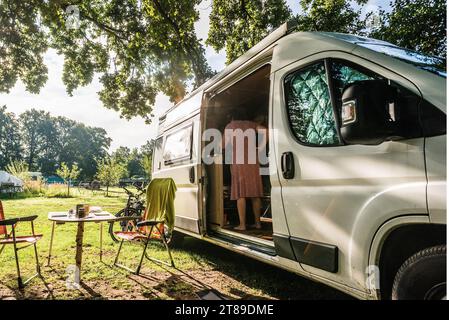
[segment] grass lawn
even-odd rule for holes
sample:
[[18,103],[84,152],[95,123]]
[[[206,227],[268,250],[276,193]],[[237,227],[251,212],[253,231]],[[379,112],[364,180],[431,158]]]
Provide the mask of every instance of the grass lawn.
[[[344,299],[348,297],[334,290],[307,280],[295,275],[192,238],[186,238],[182,244],[171,249],[177,268],[163,268],[145,259],[140,277],[112,266],[118,247],[107,234],[107,224],[104,224],[103,243],[103,263],[99,259],[99,224],[85,223],[83,262],[81,273],[83,284],[80,289],[71,289],[66,286],[66,268],[75,263],[75,246],[76,224],[56,225],[51,266],[47,266],[47,260],[52,223],[46,219],[48,211],[65,211],[79,203],[101,206],[104,210],[114,213],[121,209],[126,203],[126,196],[122,194],[106,197],[100,192],[93,193],[87,190],[72,189],[72,198],[46,198],[6,199],[2,200],[6,218],[35,214],[39,216],[35,223],[36,232],[45,235],[37,244],[43,279],[35,278],[22,290],[17,290],[15,262],[12,246],[8,245],[0,256],[0,299],[198,299],[201,291],[214,289],[226,298],[236,299]],[[22,275],[25,279],[34,272],[34,250],[30,247],[19,252]],[[121,253],[122,263],[135,267],[142,249],[138,245],[125,244]],[[160,244],[152,244],[148,249],[157,259],[167,259],[166,253]],[[18,235],[25,234],[30,231],[29,223],[21,222],[18,226]]]

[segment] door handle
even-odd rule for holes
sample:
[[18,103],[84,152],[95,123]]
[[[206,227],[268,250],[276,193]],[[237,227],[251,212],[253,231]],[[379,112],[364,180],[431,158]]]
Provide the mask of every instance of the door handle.
[[192,185],[195,181],[195,168],[196,167],[192,166],[189,171],[189,180],[191,184],[192,182]]
[[294,159],[293,153],[291,152],[285,152],[282,154],[281,161],[281,166],[282,172],[284,179],[293,179],[295,174]]

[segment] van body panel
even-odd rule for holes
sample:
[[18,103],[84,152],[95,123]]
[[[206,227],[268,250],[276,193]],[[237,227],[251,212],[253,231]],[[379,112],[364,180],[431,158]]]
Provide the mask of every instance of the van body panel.
[[171,128],[180,123],[185,123],[192,117],[197,115],[200,111],[203,93],[202,91],[198,91],[197,93],[185,99],[181,102],[167,111],[164,116],[164,120],[163,125],[160,125],[158,129],[161,133],[166,132]]
[[276,257],[269,256],[256,251],[251,250],[246,247],[235,245],[225,241],[217,240],[215,237],[205,236],[201,239],[229,250],[271,265],[275,267],[279,267],[310,279],[324,284],[339,290],[359,299],[375,299],[375,296],[370,296],[367,292],[358,290],[345,285],[310,273],[305,271],[299,266],[298,262],[278,256]]
[[[157,166],[152,175],[153,178],[171,178],[175,181],[177,189],[175,200],[175,227],[186,230],[197,234],[201,233],[201,203],[199,188],[200,188],[198,176],[200,165],[200,124],[199,113],[188,119],[170,128],[166,128],[163,138],[162,147],[158,149],[160,153],[155,155],[157,159],[155,165]],[[167,146],[167,137],[176,132],[192,125],[191,157],[180,162],[170,163],[165,162],[163,156]],[[190,180],[194,171],[194,181]],[[176,123],[176,119],[171,122]]]
[[340,51],[350,53],[357,45],[330,37],[327,36],[320,33],[310,32],[300,32],[291,34],[284,37],[278,41],[272,61],[272,72],[275,72],[282,68],[307,57],[318,53],[332,50],[335,51]]
[[446,223],[447,219],[446,212],[447,193],[446,170],[446,135],[440,136],[426,138],[426,163],[428,183],[427,189],[428,201],[428,207],[431,223]]
[[277,112],[277,101],[273,96],[275,82],[274,79],[274,74],[271,74],[270,79],[271,83],[269,109],[269,145],[271,146],[271,150],[268,155],[270,164],[269,168],[270,172],[271,194],[271,206],[273,225],[273,238],[277,253],[282,258],[279,263],[284,264],[288,259],[294,263],[288,263],[289,267],[294,266],[294,269],[302,268],[297,262],[290,239],[290,233],[287,221],[282,198],[282,191],[280,181],[278,166],[280,166],[278,163],[277,138],[274,121],[274,112]]
[[[373,267],[379,266],[382,249],[385,241],[391,233],[396,229],[402,226],[414,224],[424,224],[429,223],[429,217],[426,215],[407,215],[394,218],[387,221],[377,230],[374,236],[370,247],[368,265]],[[373,272],[367,281],[367,287],[369,287],[369,296],[373,299],[379,299],[381,298],[379,290],[378,291],[380,281],[378,269],[372,269]]]
[[[330,147],[312,147],[300,144],[291,133],[283,92],[283,80],[286,75],[315,61],[325,58],[339,58],[352,62],[397,82],[419,95],[416,85],[374,62],[363,59],[341,51],[325,51],[294,62],[284,59],[276,60],[288,65],[275,66],[273,100],[273,132],[276,151],[276,162],[280,164],[282,153],[290,152],[294,153],[295,179],[283,179],[281,171],[279,174],[283,204],[291,237],[322,243],[324,247],[333,246],[338,247],[338,268],[336,272],[321,269],[302,263],[301,265],[306,271],[360,290],[365,290],[366,270],[370,245],[376,231],[384,222],[396,216],[407,214],[427,214],[426,193],[426,178],[424,156],[424,138],[396,141],[388,141],[376,146],[350,145]],[[274,56],[279,57],[286,48],[281,44],[274,49]],[[292,42],[285,44],[291,52],[301,52],[301,48],[293,46]]]
[[276,102],[277,102],[272,93],[274,89],[274,73],[271,76],[271,88],[269,110],[269,129],[273,130],[269,130],[269,144],[271,148],[268,156],[270,165],[269,169],[271,186],[271,200],[273,224],[273,230],[274,234],[285,235],[289,236],[289,231],[283,208],[280,180],[279,176],[277,150],[277,137],[274,130],[272,128],[276,128],[273,121],[274,117],[274,112],[277,112],[277,107]]

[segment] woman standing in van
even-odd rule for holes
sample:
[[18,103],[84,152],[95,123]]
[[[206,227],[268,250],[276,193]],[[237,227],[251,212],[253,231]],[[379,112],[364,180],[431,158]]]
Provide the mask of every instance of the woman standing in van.
[[[263,187],[258,155],[259,149],[264,149],[266,142],[266,127],[253,121],[248,120],[245,108],[239,108],[237,112],[233,112],[233,119],[225,128],[223,144],[225,151],[225,159],[226,163],[230,164],[231,174],[231,200],[236,200],[239,218],[239,225],[233,229],[241,231],[246,230],[246,200],[251,198],[255,224],[251,227],[261,229],[260,217],[262,206]],[[259,142],[257,146],[257,139],[259,136]]]

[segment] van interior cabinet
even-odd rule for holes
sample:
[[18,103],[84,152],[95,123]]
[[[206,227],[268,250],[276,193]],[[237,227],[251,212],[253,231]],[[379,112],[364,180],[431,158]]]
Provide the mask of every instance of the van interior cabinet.
[[207,222],[210,227],[217,226],[223,227],[225,223],[224,221],[223,206],[223,192],[221,187],[223,184],[223,174],[222,155],[216,155],[214,163],[206,166],[207,178],[208,180],[207,185],[208,191],[206,211],[207,213]]

